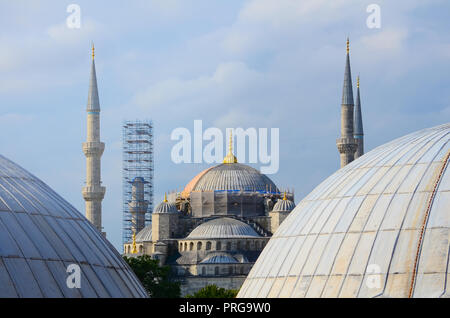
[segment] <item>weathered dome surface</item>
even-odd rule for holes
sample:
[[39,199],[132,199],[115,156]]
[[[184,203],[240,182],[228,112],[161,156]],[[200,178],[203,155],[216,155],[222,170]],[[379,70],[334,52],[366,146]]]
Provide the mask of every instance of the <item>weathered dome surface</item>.
[[275,204],[272,210],[273,211],[283,212],[287,212],[291,211],[295,208],[295,204],[293,201],[285,199],[279,199]]
[[150,224],[137,233],[135,239],[137,243],[152,241],[152,225]]
[[205,239],[228,238],[240,238],[261,237],[250,225],[235,219],[225,217],[223,218],[217,218],[206,222],[201,224],[194,229],[187,237],[187,239]]
[[238,297],[442,297],[450,297],[450,286],[446,282],[449,276],[450,208],[450,169],[448,165],[450,149],[450,123],[408,135],[376,148],[333,174],[316,188],[295,208],[281,225],[264,249],[241,289]]
[[154,213],[177,213],[178,211],[175,204],[170,202],[164,201],[162,202],[156,206],[153,212]]
[[[115,249],[92,224],[73,207],[43,182],[14,163],[0,155],[0,297],[144,297],[148,296],[134,274]],[[80,268],[81,288],[67,288],[66,281],[70,274],[65,272],[70,264],[77,264]]]
[[251,167],[243,164],[234,163],[232,164],[220,164],[218,165],[203,171],[191,180],[183,191],[183,193],[189,193],[193,191],[204,191],[227,190],[256,191],[270,191],[277,192],[278,190],[276,186],[270,178]]
[[210,253],[205,259],[201,261],[201,264],[219,264],[219,263],[223,264],[238,263],[238,261],[232,256],[226,253]]

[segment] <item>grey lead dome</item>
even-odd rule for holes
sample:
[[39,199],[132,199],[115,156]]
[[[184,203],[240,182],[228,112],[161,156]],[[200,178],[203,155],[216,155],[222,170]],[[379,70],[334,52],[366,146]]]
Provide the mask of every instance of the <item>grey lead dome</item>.
[[[0,297],[147,297],[146,292],[134,274],[119,254],[94,226],[72,206],[41,181],[14,163],[0,155]],[[69,275],[66,271],[70,264],[80,265],[81,274],[80,278],[81,288],[67,288],[66,281]]]
[[381,146],[364,155],[336,172],[317,187],[295,208],[281,225],[264,249],[239,292],[239,297],[450,297],[449,273],[450,215],[450,169],[448,163],[450,152],[450,123],[408,135]]

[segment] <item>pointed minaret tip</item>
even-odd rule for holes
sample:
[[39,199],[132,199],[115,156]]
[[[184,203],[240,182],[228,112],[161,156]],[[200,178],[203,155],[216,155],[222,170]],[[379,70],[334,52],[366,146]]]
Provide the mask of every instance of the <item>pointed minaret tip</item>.
[[358,75],[357,78],[357,88],[361,87],[360,86],[360,75]]
[[167,193],[165,193],[164,200],[163,202],[168,202],[167,197]]

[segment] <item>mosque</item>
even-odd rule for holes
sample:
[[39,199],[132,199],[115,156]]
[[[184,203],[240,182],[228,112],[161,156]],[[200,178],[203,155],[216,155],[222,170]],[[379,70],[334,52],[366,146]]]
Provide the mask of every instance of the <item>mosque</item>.
[[[134,224],[138,224],[133,240],[123,245],[126,256],[150,255],[164,264],[170,265],[177,277],[182,283],[182,294],[190,294],[210,283],[228,289],[239,289],[266,244],[295,206],[293,193],[281,192],[271,179],[249,166],[238,163],[232,148],[232,137],[230,133],[229,150],[222,164],[208,168],[201,172],[188,182],[183,191],[171,195],[156,207],[152,215],[152,224],[144,228],[141,219],[146,207],[142,192],[142,180],[136,178],[133,182],[132,198],[130,209]],[[347,40],[347,56],[345,69],[342,108],[342,135],[337,144],[342,167],[363,154],[363,131],[358,78],[356,104],[354,105],[349,54],[349,43]]]
[[[295,207],[293,193],[281,191],[272,180],[255,169],[237,162],[231,147],[222,163],[198,173],[179,193],[172,194],[154,208],[151,225],[146,227],[142,217],[147,207],[142,192],[143,179],[133,179],[133,190],[130,211],[136,228],[132,241],[124,245],[125,256],[150,255],[164,264],[170,264],[182,285],[182,294],[191,293],[208,284],[239,290],[239,297],[449,297],[450,195],[450,123],[416,132],[378,147],[364,155],[363,131],[358,79],[356,100],[354,104],[349,54],[348,40],[341,112],[341,137],[336,141],[342,168],[321,183]],[[146,291],[121,256],[106,239],[101,223],[101,203],[106,190],[101,181],[100,160],[105,146],[100,140],[100,112],[93,50],[87,113],[87,141],[82,145],[87,164],[86,186],[81,190],[86,203],[86,218],[43,182],[10,160],[0,156],[0,297],[147,297]],[[69,267],[80,274],[81,284],[74,289],[71,284]]]

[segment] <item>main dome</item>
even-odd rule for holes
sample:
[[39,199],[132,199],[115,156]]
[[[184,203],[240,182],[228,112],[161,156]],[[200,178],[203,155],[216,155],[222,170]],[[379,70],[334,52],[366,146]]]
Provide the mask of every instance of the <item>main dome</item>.
[[200,173],[190,181],[183,191],[183,195],[187,195],[193,191],[204,191],[227,190],[250,191],[270,191],[277,192],[278,190],[276,186],[270,178],[251,167],[243,164],[235,163],[225,163],[206,169]]
[[450,214],[450,169],[448,165],[450,153],[450,123],[408,135],[376,148],[338,171],[323,182],[301,201],[281,225],[264,249],[241,289],[238,297],[450,297],[450,287],[447,283],[449,272]]
[[[92,224],[73,207],[44,183],[14,163],[0,155],[0,297],[147,297],[146,292],[132,271],[115,249]],[[70,264],[77,264],[80,269],[81,288],[68,288],[66,281],[70,275],[66,271]]]

